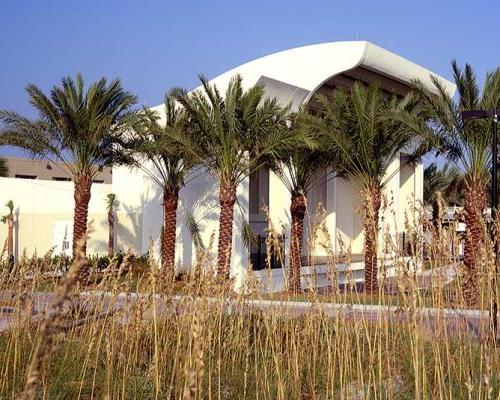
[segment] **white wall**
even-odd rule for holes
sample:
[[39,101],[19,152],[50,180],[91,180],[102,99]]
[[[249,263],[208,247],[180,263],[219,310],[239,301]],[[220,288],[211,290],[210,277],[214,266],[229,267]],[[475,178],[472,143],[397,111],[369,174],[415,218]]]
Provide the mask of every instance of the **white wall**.
[[[207,247],[213,234],[213,240],[210,252],[215,267],[217,248],[219,217],[218,182],[215,178],[205,172],[195,171],[187,179],[187,184],[180,192],[177,214],[176,267],[180,270],[186,270],[194,264],[196,255],[194,246],[187,222],[188,213],[193,214],[200,227],[202,240]],[[140,226],[138,233],[140,237],[140,251],[144,253],[148,251],[150,239],[154,244],[155,251],[158,258],[160,245],[159,241],[163,218],[162,199],[163,195],[160,187],[146,174],[140,170],[131,170],[125,167],[113,169],[113,191],[121,201],[121,207],[139,216]],[[243,222],[248,222],[249,213],[248,208],[248,177],[237,188],[237,201],[234,214],[231,274],[235,279],[237,287],[241,284],[246,269],[248,265],[248,252],[244,244],[242,232]]]
[[[0,178],[0,215],[5,215],[8,211],[7,207],[3,207],[7,201],[12,200],[15,206],[14,211],[16,218],[14,239],[15,243],[15,254],[18,258],[25,250],[27,255],[37,254],[42,255],[55,246],[60,244],[56,232],[61,224],[68,224],[72,231],[72,225],[74,208],[73,191],[73,182],[65,182],[8,178]],[[88,242],[88,252],[104,254],[107,252],[107,222],[106,197],[111,191],[112,187],[108,184],[92,184],[91,199],[89,205],[89,221],[93,229]],[[7,228],[5,224],[0,224],[0,249],[3,248],[7,233]]]

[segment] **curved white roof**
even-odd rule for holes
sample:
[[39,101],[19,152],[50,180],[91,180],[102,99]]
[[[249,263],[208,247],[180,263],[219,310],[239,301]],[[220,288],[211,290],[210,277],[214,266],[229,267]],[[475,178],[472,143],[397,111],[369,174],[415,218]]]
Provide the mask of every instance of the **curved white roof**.
[[[210,80],[211,83],[216,85],[223,94],[231,78],[236,74],[241,74],[244,88],[249,88],[258,83],[267,86],[266,82],[274,82],[278,85],[289,86],[286,100],[295,103],[298,98],[301,103],[307,102],[314,93],[328,80],[334,76],[361,66],[375,71],[404,83],[409,83],[416,78],[420,80],[432,91],[431,75],[435,75],[441,80],[449,94],[453,95],[456,88],[453,83],[406,59],[369,42],[363,41],[345,41],[318,44],[295,48],[268,55],[241,65],[226,72]],[[282,94],[283,86],[277,90]]]

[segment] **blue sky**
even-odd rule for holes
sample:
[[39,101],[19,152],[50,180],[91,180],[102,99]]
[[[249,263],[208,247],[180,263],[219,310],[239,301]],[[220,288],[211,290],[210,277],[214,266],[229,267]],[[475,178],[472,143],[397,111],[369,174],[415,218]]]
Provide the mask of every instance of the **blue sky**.
[[165,91],[174,86],[195,87],[199,72],[212,77],[244,62],[273,52],[307,44],[341,40],[368,40],[382,46],[449,78],[451,59],[472,63],[480,76],[499,65],[500,5],[493,0],[472,2],[463,0],[415,1],[259,1],[222,1],[186,0],[182,1],[72,0],[3,0],[0,9],[1,40],[0,45],[0,109],[9,109],[33,116],[24,91],[27,83],[34,83],[47,90],[63,76],[81,71],[88,82],[103,76],[111,78],[120,77],[127,89],[136,93],[144,105],[155,105],[161,102]]

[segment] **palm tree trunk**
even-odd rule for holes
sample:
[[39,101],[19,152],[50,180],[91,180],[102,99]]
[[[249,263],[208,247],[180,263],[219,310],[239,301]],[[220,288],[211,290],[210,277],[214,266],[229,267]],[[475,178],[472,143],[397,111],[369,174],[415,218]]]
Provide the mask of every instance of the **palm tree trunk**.
[[218,276],[228,280],[230,275],[231,256],[232,248],[232,237],[233,223],[234,207],[236,200],[236,184],[231,184],[225,185],[221,184],[219,196],[220,208],[219,226],[218,249],[218,267],[217,272]]
[[108,255],[110,258],[113,257],[114,253],[114,229],[115,215],[113,210],[109,210],[108,213],[108,225],[109,229],[108,234]]
[[441,204],[440,206],[439,200],[438,202],[437,199],[432,201],[432,224],[435,232],[437,232],[441,221],[440,222],[440,217],[442,213],[440,209]]
[[306,199],[303,194],[295,192],[296,193],[292,193],[290,209],[291,217],[291,227],[290,248],[289,255],[290,253],[289,274],[289,290],[295,293],[299,292],[301,288],[301,260],[302,252],[303,230],[303,223],[306,210]]
[[73,257],[76,257],[77,245],[80,240],[84,240],[80,249],[83,253],[83,256],[86,256],[86,243],[88,211],[88,207],[91,195],[92,177],[88,174],[83,174],[75,176],[74,189],[74,199],[75,203],[74,210],[73,244]]
[[464,195],[464,215],[466,227],[464,250],[464,255],[465,275],[462,282],[462,289],[465,302],[469,306],[477,305],[478,300],[478,277],[479,273],[478,268],[480,261],[481,248],[484,242],[482,223],[483,225],[482,214],[486,205],[486,194],[484,185],[477,181],[467,182],[467,189]]
[[176,216],[178,204],[178,191],[174,191],[164,190],[163,197],[164,221],[162,251],[162,265],[167,280],[172,280],[174,276],[175,260],[176,232]]
[[9,260],[12,260],[14,256],[14,233],[13,235],[14,229],[14,218],[12,214],[11,213],[8,217],[8,234],[7,251]]
[[365,236],[364,247],[364,261],[365,267],[364,271],[365,289],[366,293],[373,293],[378,291],[378,275],[377,252],[377,248],[379,225],[379,214],[381,203],[381,190],[379,184],[372,184],[364,190],[363,220]]

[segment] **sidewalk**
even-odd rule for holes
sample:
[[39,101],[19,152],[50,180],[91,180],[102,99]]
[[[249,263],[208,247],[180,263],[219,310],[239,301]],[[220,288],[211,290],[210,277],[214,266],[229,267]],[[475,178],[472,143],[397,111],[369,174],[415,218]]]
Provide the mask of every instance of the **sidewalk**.
[[[152,306],[154,301],[154,306],[157,316],[166,316],[172,313],[190,312],[195,304],[203,303],[207,306],[214,306],[231,316],[236,313],[261,312],[277,312],[284,317],[297,318],[309,316],[314,313],[319,313],[328,318],[340,318],[346,321],[355,323],[365,321],[371,322],[404,323],[417,322],[433,331],[442,326],[443,322],[450,333],[469,333],[478,338],[482,337],[489,324],[489,315],[488,311],[447,308],[443,309],[422,307],[414,309],[388,305],[373,305],[311,302],[305,301],[264,300],[250,299],[238,300],[226,298],[222,299],[210,297],[196,298],[185,296],[178,296],[167,297],[158,294],[154,295],[138,293],[121,293],[114,295],[109,292],[81,292],[77,299],[87,306],[98,305],[101,310],[105,309],[121,315],[121,321],[127,324],[130,313],[125,312],[141,301],[148,311],[146,318],[151,318],[153,314]],[[40,315],[47,309],[54,295],[50,293],[37,292],[32,295],[31,302],[32,316]],[[0,314],[0,331],[10,328],[14,312]],[[17,294],[10,292],[0,292],[0,301],[14,298]]]

